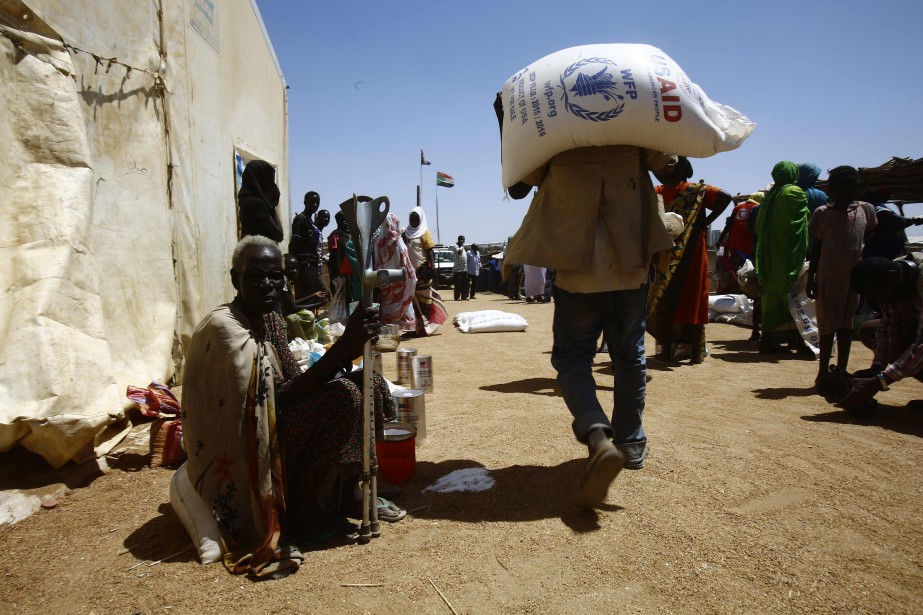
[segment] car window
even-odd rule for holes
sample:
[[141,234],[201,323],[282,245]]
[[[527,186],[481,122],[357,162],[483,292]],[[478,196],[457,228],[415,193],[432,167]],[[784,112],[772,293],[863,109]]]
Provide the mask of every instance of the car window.
[[438,251],[436,253],[437,261],[440,262],[454,263],[454,258],[452,253],[448,251]]

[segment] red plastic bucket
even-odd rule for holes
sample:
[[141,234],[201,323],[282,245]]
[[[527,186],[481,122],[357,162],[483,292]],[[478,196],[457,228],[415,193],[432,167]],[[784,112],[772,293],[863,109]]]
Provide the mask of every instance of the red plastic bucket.
[[415,472],[415,444],[416,428],[408,423],[390,422],[384,424],[384,438],[376,441],[376,449],[378,465],[378,475],[382,480],[392,483],[404,482],[411,479]]

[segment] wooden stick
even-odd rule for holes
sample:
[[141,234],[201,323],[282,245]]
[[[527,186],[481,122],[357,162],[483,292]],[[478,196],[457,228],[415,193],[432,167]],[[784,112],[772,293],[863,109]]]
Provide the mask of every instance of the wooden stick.
[[188,547],[177,552],[159,560],[149,564],[149,567],[152,567],[170,559],[174,557],[184,553],[190,550]]
[[427,579],[437,592],[446,604],[451,610],[454,615],[458,615],[457,611],[454,608],[442,592],[430,578],[426,577]]
[[384,586],[384,583],[341,583],[341,587],[379,587]]

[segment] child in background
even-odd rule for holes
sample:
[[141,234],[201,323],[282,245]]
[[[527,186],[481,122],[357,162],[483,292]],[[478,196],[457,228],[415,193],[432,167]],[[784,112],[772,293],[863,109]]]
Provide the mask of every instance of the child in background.
[[[868,203],[855,201],[858,185],[858,170],[852,167],[842,166],[830,170],[828,183],[829,203],[818,208],[810,219],[809,230],[813,237],[806,291],[809,297],[815,298],[820,342],[819,370],[815,383],[818,393],[825,397],[831,395],[837,379],[834,371],[846,373],[850,351],[854,316],[857,310],[859,297],[850,287],[850,270],[860,260],[865,237],[878,224],[874,207]],[[830,367],[834,336],[837,342],[837,364],[835,370]]]

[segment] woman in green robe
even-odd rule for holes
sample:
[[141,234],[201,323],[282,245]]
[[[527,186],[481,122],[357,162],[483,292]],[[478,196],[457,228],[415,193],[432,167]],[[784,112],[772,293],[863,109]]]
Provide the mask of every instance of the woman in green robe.
[[757,232],[755,263],[756,273],[761,286],[762,322],[763,333],[760,346],[760,352],[772,352],[778,350],[778,342],[794,330],[794,322],[789,309],[788,296],[799,277],[804,263],[808,244],[808,232],[809,210],[805,192],[795,184],[799,172],[798,165],[789,161],[782,161],[775,165],[772,171],[774,185],[763,199],[756,222]]

